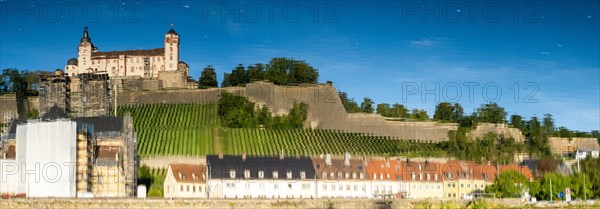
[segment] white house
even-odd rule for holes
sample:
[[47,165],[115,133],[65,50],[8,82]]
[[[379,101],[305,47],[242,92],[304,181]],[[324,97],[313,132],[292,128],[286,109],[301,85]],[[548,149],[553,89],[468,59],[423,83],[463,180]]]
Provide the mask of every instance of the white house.
[[244,155],[240,156],[220,156],[212,155],[207,157],[208,180],[209,198],[263,198],[267,199],[300,198],[315,198],[315,172],[312,166],[310,159],[305,157],[290,158],[278,157],[252,157]]
[[164,181],[164,198],[207,198],[206,179],[206,169],[205,165],[199,164],[170,164],[168,168],[167,174]]
[[368,173],[372,180],[372,185],[373,197],[380,198],[387,198],[391,197],[396,198],[406,198],[408,191],[408,182],[403,180],[403,169],[402,162],[398,160],[368,160],[366,165]]
[[332,159],[331,155],[326,155],[325,158],[314,158],[312,159],[317,178],[317,183],[316,196],[319,198],[368,198],[372,197],[372,191],[371,193],[372,184],[366,170],[365,164],[362,160],[354,159],[350,159],[350,155],[347,153],[343,159],[338,158]]
[[598,158],[599,156],[599,151],[597,150],[582,149],[578,149],[576,152],[576,159],[578,160],[582,160],[588,157],[589,156],[593,158]]

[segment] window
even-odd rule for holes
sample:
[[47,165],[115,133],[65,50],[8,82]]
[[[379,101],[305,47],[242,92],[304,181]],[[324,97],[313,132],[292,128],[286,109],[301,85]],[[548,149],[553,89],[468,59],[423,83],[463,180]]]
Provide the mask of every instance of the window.
[[264,190],[265,188],[265,184],[261,182],[259,185],[260,190]]
[[305,171],[301,171],[300,173],[300,177],[301,179],[305,179],[306,178],[306,174]]
[[230,178],[234,179],[236,177],[236,173],[234,169],[231,169],[230,172]]
[[342,191],[343,189],[343,185],[342,184],[338,184],[338,190]]
[[358,190],[358,185],[354,185],[353,187],[355,192],[356,191]]
[[345,173],[344,177],[345,175],[345,179],[348,179],[350,176],[350,174],[346,172]]
[[350,185],[346,185],[346,190],[349,191],[350,191]]
[[278,179],[278,171],[274,171],[273,170],[272,175],[274,179]]
[[288,179],[292,179],[292,171],[290,170],[289,169],[286,173],[287,180]]
[[250,189],[250,183],[246,182],[245,185],[245,189],[248,190]]
[[338,175],[338,179],[342,179],[342,172],[338,172],[337,177]]
[[195,194],[196,190],[196,186],[193,186],[192,189],[192,190]]
[[366,191],[366,185],[363,184],[362,189],[362,191]]
[[352,176],[352,178],[355,179],[357,178],[356,172],[355,174],[353,171]]
[[470,184],[467,184],[467,188],[470,188]]
[[305,184],[302,184],[302,189],[305,190],[310,190],[311,186],[311,185],[307,183],[303,183]]
[[180,191],[183,192],[183,188],[184,188],[182,184],[180,187]]
[[130,72],[134,72],[134,68],[133,65],[130,69]]
[[334,179],[335,177],[333,172],[330,172],[330,179]]
[[426,179],[428,182],[430,179],[430,174],[427,174]]
[[334,191],[336,190],[335,184],[334,186],[332,183],[331,188],[331,190]]
[[364,179],[364,173],[360,173],[359,176],[360,179]]
[[277,183],[274,184],[274,189],[277,190],[279,188]]
[[386,175],[387,179],[390,179],[390,174],[389,173]]
[[383,179],[383,174],[381,172],[379,176],[381,176],[378,178]]
[[461,183],[460,186],[462,188],[464,188],[464,184]]
[[244,172],[244,178],[246,179],[250,178],[250,170],[249,169],[245,169]]
[[264,177],[264,171],[263,170],[259,170],[258,173],[258,177],[261,179],[265,178]]
[[375,173],[373,173],[373,179],[376,180],[377,178],[377,174]]
[[327,191],[327,185],[324,184],[323,186],[323,190],[326,191]]
[[400,170],[400,166],[399,165],[395,165],[397,166],[395,167],[398,172]]
[[188,185],[186,189],[187,192],[191,191],[190,190],[190,186]]

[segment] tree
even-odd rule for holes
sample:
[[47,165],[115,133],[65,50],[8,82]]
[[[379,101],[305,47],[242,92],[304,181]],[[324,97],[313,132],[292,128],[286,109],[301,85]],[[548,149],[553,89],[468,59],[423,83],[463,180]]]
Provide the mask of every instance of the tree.
[[284,85],[288,84],[288,72],[292,65],[291,60],[290,60],[286,58],[273,58],[269,63],[266,68],[265,73],[265,78],[270,81],[277,85]]
[[479,117],[479,121],[483,122],[496,123],[504,123],[507,114],[505,110],[500,106],[496,103],[488,103],[490,104],[485,104],[481,106],[481,107],[477,109],[477,114]]
[[444,122],[457,122],[461,120],[463,116],[463,108],[457,103],[453,104],[446,102],[442,102],[437,104],[433,118],[434,120],[438,120]]
[[536,173],[541,176],[543,176],[547,173],[555,172],[557,171],[558,161],[553,158],[554,157],[549,156],[545,156],[536,162]]
[[298,61],[294,60],[292,63],[292,67],[289,72],[289,83],[299,84],[300,83],[316,83],[319,76],[319,74],[317,70],[303,61]]
[[544,117],[542,123],[542,127],[543,135],[547,138],[548,136],[552,136],[555,130],[554,121],[551,114],[544,114]]
[[[587,158],[581,161],[580,162],[581,173],[586,174],[585,178],[586,185],[590,184],[592,185],[591,189],[594,193],[587,193],[587,197],[590,198],[600,198],[600,158]],[[575,168],[578,165],[574,165]],[[576,170],[578,169],[573,169]]]
[[391,109],[389,104],[385,103],[380,103],[382,104],[378,104],[376,109],[377,113],[385,117],[388,117],[390,115]]
[[197,86],[202,89],[209,88],[218,87],[218,83],[216,73],[214,68],[210,65],[208,65],[208,66],[204,68],[198,81],[199,85]]
[[524,191],[525,191],[529,188],[527,179],[520,173],[516,171],[512,170],[508,170],[500,173],[492,185],[487,187],[485,191],[495,193],[495,196],[501,198],[514,198],[521,197]]
[[511,115],[510,118],[510,123],[513,127],[518,129],[522,131],[524,131],[525,127],[525,122],[522,117],[523,116],[517,115]]
[[364,99],[361,105],[362,112],[367,113],[371,113],[375,110],[373,110],[373,106],[374,102],[369,98],[368,97],[364,97]]
[[422,109],[418,109],[414,108],[416,109],[412,109],[411,114],[409,114],[409,118],[420,121],[424,121],[429,119],[429,117],[426,111]]
[[259,63],[258,63],[254,65],[249,65],[247,68],[248,79],[251,81],[255,81],[264,80],[265,78],[265,68],[263,64]]
[[347,93],[345,92],[340,91],[338,95],[339,95],[341,102],[345,109],[347,113],[350,113],[361,112],[361,108],[358,105],[354,100],[355,99],[349,99]]

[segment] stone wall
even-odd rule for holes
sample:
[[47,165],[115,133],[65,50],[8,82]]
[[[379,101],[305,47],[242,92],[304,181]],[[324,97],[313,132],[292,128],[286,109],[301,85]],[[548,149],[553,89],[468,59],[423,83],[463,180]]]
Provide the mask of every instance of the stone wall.
[[487,133],[492,132],[498,135],[499,136],[503,136],[506,138],[512,137],[518,142],[524,142],[524,137],[522,133],[519,129],[510,127],[506,124],[483,123],[478,123],[476,129],[472,131],[470,135],[476,137],[482,137],[486,135]]
[[[438,142],[448,140],[448,131],[457,129],[457,124],[453,123],[393,121],[376,114],[367,114],[361,113],[347,114],[342,104],[337,91],[332,85],[325,85],[278,86],[268,82],[253,82],[244,87],[235,87],[204,89],[170,90],[152,91],[124,91],[118,93],[118,105],[154,104],[161,103],[194,103],[201,104],[218,102],[221,91],[225,91],[246,97],[260,106],[265,106],[275,115],[283,115],[288,113],[295,101],[307,103],[309,107],[308,116],[305,128],[338,130],[367,133],[380,136],[393,136],[401,139]],[[505,125],[483,124],[474,131],[473,136],[480,137],[490,131],[507,136],[511,136],[522,142],[523,137],[518,129],[511,128]]]
[[10,118],[17,118],[17,105],[16,98],[14,94],[7,94],[3,95],[0,95],[0,123],[4,123],[8,122]]
[[580,148],[588,149],[593,150],[600,150],[600,146],[596,138],[581,138],[575,137],[570,140],[568,138],[550,137],[549,142],[550,150],[552,154],[562,154],[566,152],[571,152],[575,151]]

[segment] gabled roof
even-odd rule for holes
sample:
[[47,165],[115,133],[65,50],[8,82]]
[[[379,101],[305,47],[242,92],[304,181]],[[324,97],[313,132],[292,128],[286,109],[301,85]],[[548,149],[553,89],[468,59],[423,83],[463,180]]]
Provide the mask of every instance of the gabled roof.
[[61,118],[66,118],[69,116],[65,113],[64,109],[60,108],[55,105],[49,109],[47,113],[45,113],[42,117],[43,120],[55,120]]
[[[331,165],[328,165],[325,158],[312,158],[314,168],[317,173],[317,179],[327,179],[332,180],[331,175],[333,172],[334,177],[332,178],[337,180],[339,179],[338,175],[341,174],[342,176],[341,180],[350,180],[354,181],[359,180],[369,180],[370,178],[367,172],[367,169],[362,160],[356,159],[349,159],[349,165],[345,165],[345,160],[342,158],[331,158]],[[359,178],[361,173],[363,174],[363,179]],[[347,173],[349,178],[345,178]],[[352,176],[356,173],[356,177]]]
[[374,173],[377,180],[394,181],[403,181],[403,176],[402,161],[394,160],[367,160],[367,170],[369,177],[373,178]]
[[206,183],[206,169],[205,165],[197,164],[170,164],[171,173],[176,181],[180,183]]
[[[282,159],[278,157],[265,157],[247,156],[245,160],[243,156],[232,156],[226,155],[221,158],[216,155],[209,155],[207,158],[207,166],[209,167],[211,179],[231,179],[231,175],[235,174],[233,179],[279,179],[283,180],[287,179],[287,173],[291,171],[291,179],[302,179],[301,174],[303,171],[304,175],[304,179],[314,179],[315,171],[312,165],[310,158],[304,157],[295,158],[293,157],[289,157]],[[273,177],[273,171],[277,171],[277,177]],[[245,176],[245,171],[248,171],[249,176]],[[262,171],[262,176],[259,175],[259,171]]]
[[[423,162],[404,161],[402,162],[404,174],[402,178],[406,181],[410,181],[433,182],[440,182],[444,180],[442,173],[446,168],[445,164],[441,163],[431,162],[427,161]],[[414,179],[412,178],[414,173]],[[429,180],[427,177],[429,174]],[[422,175],[422,180],[421,178]],[[437,175],[437,180],[436,178]]]

